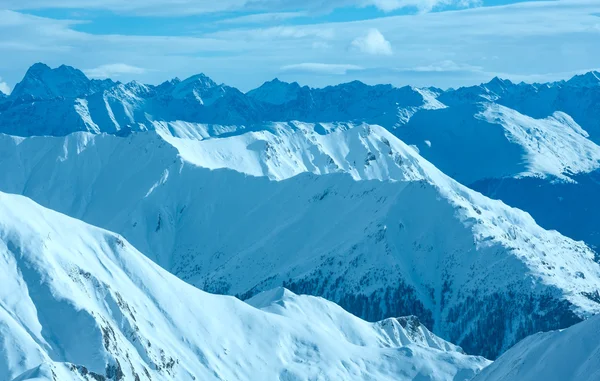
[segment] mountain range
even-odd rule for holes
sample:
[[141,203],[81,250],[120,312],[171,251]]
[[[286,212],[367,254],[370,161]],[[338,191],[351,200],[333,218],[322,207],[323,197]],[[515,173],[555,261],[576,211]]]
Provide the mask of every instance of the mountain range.
[[[2,301],[11,344],[0,348],[0,371],[11,375],[7,380],[51,379],[121,378],[188,379],[254,379],[314,379],[320,369],[327,369],[324,379],[469,380],[488,364],[486,358],[499,360],[479,375],[505,381],[517,374],[533,378],[537,368],[523,367],[511,374],[511,364],[525,357],[539,360],[539,349],[561,335],[549,333],[542,341],[528,335],[569,327],[576,337],[600,310],[600,236],[597,223],[600,156],[600,74],[592,72],[559,83],[519,84],[497,78],[480,86],[452,89],[376,86],[355,82],[318,89],[274,80],[246,93],[199,74],[185,80],[173,79],[157,86],[88,79],[81,71],[64,65],[55,69],[36,63],[9,96],[0,99],[0,191],[28,197],[1,194],[7,277],[23,295],[3,294]],[[58,327],[65,316],[73,316],[76,330],[94,332],[83,343],[73,337],[75,331]],[[193,326],[206,327],[207,336],[187,337]],[[583,353],[572,361],[599,361]],[[219,323],[235,328],[220,333]],[[214,296],[195,289],[238,297]],[[216,346],[216,337],[232,345]],[[249,351],[252,344],[253,358],[240,357]],[[357,351],[338,349],[349,344]]]
[[[52,69],[42,63],[32,66],[10,96],[0,102],[0,132],[19,136],[43,135],[62,136],[78,131],[123,135],[131,132],[154,129],[157,122],[170,126],[187,124],[186,132],[204,138],[237,131],[259,130],[271,122],[298,121],[316,123],[352,122],[382,125],[404,142],[418,148],[421,155],[456,180],[490,197],[500,199],[531,214],[544,228],[554,229],[597,248],[600,244],[600,233],[596,227],[573,228],[580,216],[595,214],[600,208],[594,198],[581,202],[581,195],[596,193],[600,152],[600,107],[597,100],[600,96],[600,72],[590,72],[565,81],[543,84],[515,83],[497,78],[483,85],[445,90],[434,88],[420,89],[408,86],[399,88],[388,85],[369,86],[357,81],[320,89],[274,80],[244,94],[235,88],[217,84],[202,73],[182,81],[177,78],[156,86],[133,82],[125,84],[106,80],[90,80],[79,70],[65,66]],[[68,84],[68,91],[60,91]]]

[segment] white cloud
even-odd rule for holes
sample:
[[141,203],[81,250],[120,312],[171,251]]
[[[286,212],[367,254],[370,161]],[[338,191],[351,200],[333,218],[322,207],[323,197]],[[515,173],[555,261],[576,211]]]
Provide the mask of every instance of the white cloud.
[[366,35],[359,37],[352,41],[351,46],[359,50],[364,53],[375,55],[393,55],[392,48],[390,42],[386,40],[382,33],[377,29],[370,29]]
[[0,76],[0,92],[1,92],[7,95],[10,95],[11,91],[11,89],[9,85],[5,82],[1,80],[3,79]]
[[122,75],[143,74],[146,72],[146,69],[122,63],[116,63],[110,64],[102,65],[92,69],[84,70],[86,75],[91,78],[109,78],[118,77]]
[[451,60],[446,60],[438,62],[431,64],[422,66],[418,66],[410,68],[406,68],[398,69],[400,71],[429,72],[480,72],[484,69],[480,66],[477,66],[466,64],[457,63]]
[[363,68],[359,66],[355,65],[347,64],[336,64],[314,63],[301,63],[299,64],[288,65],[281,67],[281,71],[287,72],[306,73],[328,74],[337,75],[344,75],[348,73],[346,72],[353,71],[362,70]]
[[300,25],[296,26],[277,26],[261,28],[247,29],[239,30],[241,29],[228,30],[215,32],[209,35],[211,38],[228,39],[241,39],[245,41],[254,40],[292,39],[312,38],[327,39],[333,39],[335,36],[335,30],[333,26],[313,25]]
[[415,8],[422,12],[428,12],[437,7],[451,6],[466,7],[474,6],[482,4],[482,0],[367,0],[368,4],[372,5],[385,12],[388,12],[404,8]]

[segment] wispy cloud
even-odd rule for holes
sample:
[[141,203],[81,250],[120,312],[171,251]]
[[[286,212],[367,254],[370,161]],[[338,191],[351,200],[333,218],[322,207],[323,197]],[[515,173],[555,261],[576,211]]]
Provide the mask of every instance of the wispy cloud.
[[381,32],[377,29],[370,29],[366,35],[359,37],[352,41],[351,45],[355,48],[364,53],[375,55],[393,55],[392,47],[389,41],[387,41]]
[[367,0],[370,4],[385,12],[388,12],[403,8],[414,8],[422,12],[428,12],[438,7],[450,6],[465,7],[469,7],[482,5],[483,0]]
[[438,62],[427,65],[411,67],[412,68],[398,68],[397,71],[414,72],[435,72],[439,73],[446,72],[482,72],[483,68],[480,66],[476,66],[467,64],[457,63],[451,60],[446,60]]
[[308,16],[308,12],[274,12],[272,13],[261,13],[248,15],[229,18],[222,20],[218,21],[218,23],[225,24],[268,24],[277,23],[296,18]]
[[344,75],[351,71],[363,70],[364,69],[360,66],[348,64],[337,64],[315,63],[302,63],[296,64],[288,65],[281,67],[281,71],[286,72],[308,73],[325,74],[340,75]]
[[300,2],[276,0],[221,0],[217,1],[195,0],[130,0],[126,1],[115,0],[3,0],[3,8],[15,10],[60,8],[67,9],[100,9],[120,13],[157,16],[190,15],[223,12],[271,12],[276,13],[292,11],[329,12],[339,8],[372,6],[382,11],[386,12],[404,8],[415,8],[422,12],[426,12],[439,7],[457,6],[462,7],[480,4],[480,0],[327,0],[304,0]]
[[112,64],[107,64],[96,67],[96,68],[84,70],[86,75],[91,78],[115,78],[123,75],[127,75],[144,74],[146,71],[146,69],[122,63],[116,63]]

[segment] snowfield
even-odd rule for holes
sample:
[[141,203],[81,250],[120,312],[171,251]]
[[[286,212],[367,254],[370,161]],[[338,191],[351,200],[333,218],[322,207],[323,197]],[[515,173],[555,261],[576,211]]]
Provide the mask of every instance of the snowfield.
[[472,381],[535,381],[539,380],[552,381],[594,381],[600,379],[600,315],[561,331],[557,331],[535,334],[521,341],[502,356]]
[[600,285],[600,269],[590,248],[551,231],[540,229],[529,215],[474,192],[450,179],[382,127],[365,125],[274,124],[263,130],[210,139],[176,138],[163,129],[133,134],[127,137],[78,133],[63,137],[0,138],[0,190],[28,196],[47,207],[120,234],[165,269],[204,290],[247,298],[274,287],[286,286],[296,292],[323,296],[366,320],[375,321],[389,317],[415,314],[435,333],[462,346],[469,353],[495,357],[528,334],[571,325],[600,310],[594,296]]
[[391,319],[372,324],[356,318],[332,303],[319,298],[295,295],[282,288],[258,295],[249,301],[254,307],[232,297],[211,295],[196,289],[164,271],[147,259],[120,236],[94,227],[41,207],[24,197],[0,193],[0,274],[3,286],[0,290],[0,374],[3,380],[198,380],[336,380],[345,379],[410,380],[468,380],[490,362],[483,358],[464,355],[461,349],[433,335],[414,318]]

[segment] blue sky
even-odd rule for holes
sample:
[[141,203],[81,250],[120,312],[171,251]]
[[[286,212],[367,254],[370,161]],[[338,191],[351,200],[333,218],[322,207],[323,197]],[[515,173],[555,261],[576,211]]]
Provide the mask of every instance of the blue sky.
[[182,78],[202,71],[216,80],[247,90],[275,77],[313,86],[323,86],[357,79],[370,83],[390,83],[398,85],[453,87],[486,81],[497,75],[517,81],[543,81],[559,79],[600,67],[600,0],[515,1],[509,0],[154,0],[3,0],[0,9],[0,90],[6,91],[13,87],[31,64],[40,61],[55,67],[63,63],[83,69],[89,76],[157,83],[176,76]]

